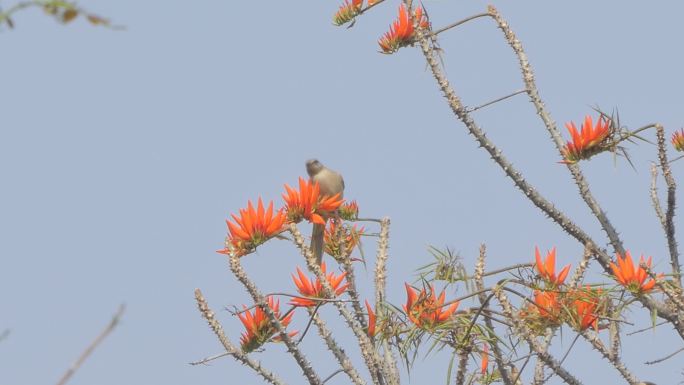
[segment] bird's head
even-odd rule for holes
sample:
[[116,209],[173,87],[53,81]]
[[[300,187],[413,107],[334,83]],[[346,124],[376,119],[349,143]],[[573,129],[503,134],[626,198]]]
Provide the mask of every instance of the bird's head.
[[315,175],[319,172],[324,168],[323,164],[316,159],[309,159],[311,160],[307,160],[306,165],[307,172],[309,175],[311,177]]

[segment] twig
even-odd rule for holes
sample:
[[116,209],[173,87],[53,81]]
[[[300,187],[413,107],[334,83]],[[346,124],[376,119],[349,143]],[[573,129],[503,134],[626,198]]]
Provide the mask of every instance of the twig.
[[210,356],[198,361],[194,361],[189,363],[190,365],[195,366],[199,365],[206,364],[214,360],[227,356],[231,355],[231,354],[227,352],[223,352],[225,353],[222,353]]
[[471,113],[483,108],[487,107],[491,105],[502,101],[517,95],[528,92],[524,89],[517,91],[502,97],[496,99],[478,106],[468,109],[468,112]]
[[662,358],[651,361],[646,361],[645,364],[650,365],[651,365],[662,362],[670,358],[683,351],[684,351],[684,347],[682,347],[674,352]]
[[226,352],[238,361],[249,367],[271,384],[276,385],[285,385],[285,383],[270,371],[262,367],[260,362],[253,360],[246,354],[232,344],[225,334],[221,325],[215,317],[215,313],[210,308],[200,289],[195,289],[195,298],[200,312],[207,322],[212,330],[226,350]]
[[[480,14],[474,15],[464,19],[448,25],[433,32],[429,34],[428,33],[428,37],[433,37],[438,35],[441,33],[470,21],[474,20],[478,18],[490,16],[489,15],[488,13],[482,13]],[[410,7],[409,5],[409,9],[411,9]]]
[[118,324],[125,310],[125,305],[121,304],[109,323],[82,353],[72,366],[68,369],[57,383],[57,385],[62,385],[66,383],[80,367],[83,363],[112,331],[113,331]]
[[323,383],[325,383],[329,380],[333,378],[335,376],[344,371],[341,369],[339,369],[335,371],[323,380]]

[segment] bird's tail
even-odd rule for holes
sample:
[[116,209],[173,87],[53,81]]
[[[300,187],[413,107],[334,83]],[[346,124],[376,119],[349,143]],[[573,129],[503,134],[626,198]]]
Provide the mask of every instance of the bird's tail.
[[325,226],[318,224],[314,224],[312,230],[311,243],[310,247],[319,267],[322,261],[324,242],[324,232]]

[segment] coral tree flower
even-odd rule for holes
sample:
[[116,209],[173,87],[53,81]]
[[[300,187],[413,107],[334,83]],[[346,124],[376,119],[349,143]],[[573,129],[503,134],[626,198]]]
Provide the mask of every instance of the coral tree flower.
[[[279,337],[272,338],[277,331],[271,324],[265,312],[258,305],[253,312],[249,311],[243,304],[244,311],[238,315],[246,330],[241,337],[241,350],[246,353],[254,350],[266,343],[272,341],[280,341]],[[281,317],[279,309],[279,301],[274,300],[270,295],[267,299],[268,305],[280,321],[283,327],[287,327],[294,313],[291,312],[283,317]],[[290,336],[294,336],[297,332],[296,331],[288,333]]]
[[299,191],[295,190],[286,184],[285,187],[287,194],[282,195],[285,201],[288,220],[296,223],[304,219],[317,224],[325,225],[325,218],[321,215],[338,209],[343,203],[339,193],[333,196],[322,196],[320,193],[320,187],[318,183],[313,183],[300,177],[299,180]]
[[354,19],[359,13],[361,9],[363,4],[363,0],[352,0],[350,4],[348,0],[345,0],[336,13],[333,17],[333,23],[338,26],[340,26]]
[[684,128],[678,131],[674,132],[671,140],[675,150],[680,152],[684,151]]
[[370,337],[374,337],[376,333],[376,315],[368,301],[366,299],[365,303],[368,313],[368,327],[367,332]]
[[536,267],[541,277],[548,282],[556,286],[562,285],[569,272],[570,264],[566,265],[556,277],[555,270],[556,248],[554,247],[547,253],[545,261],[542,261],[540,252],[537,246],[535,250]]
[[610,132],[610,121],[601,116],[594,127],[591,116],[587,115],[579,133],[573,121],[565,124],[572,138],[572,142],[567,142],[562,151],[564,159],[561,163],[572,164],[577,162],[583,159],[587,159],[596,154],[602,151],[602,147]]
[[342,205],[339,209],[340,217],[345,220],[354,220],[358,219],[359,208],[357,202],[353,200]]
[[[414,26],[411,21],[410,15],[406,8],[405,4],[402,3],[399,8],[398,17],[392,24],[389,31],[384,34],[379,40],[378,42],[383,53],[390,54],[395,52],[402,47],[409,45],[414,41]],[[414,18],[417,22],[420,28],[429,28],[429,23],[427,19],[423,14],[423,10],[421,7],[417,7],[414,12]]]
[[[325,253],[337,258],[350,255],[355,247],[359,244],[361,235],[363,235],[365,231],[364,227],[359,228],[355,225],[351,226],[339,226],[333,219],[325,229],[324,234]],[[344,244],[344,253],[342,248]]]
[[409,319],[417,326],[423,328],[431,329],[446,323],[453,314],[458,308],[459,302],[454,302],[446,309],[444,310],[445,294],[443,290],[438,298],[435,296],[434,289],[431,285],[428,291],[424,288],[419,292],[407,283],[405,283],[407,294],[407,302],[403,307]]
[[559,302],[558,293],[554,291],[542,291],[534,290],[534,301],[535,305],[531,305],[531,308],[544,318],[553,322],[557,322],[559,318],[561,309],[561,303]]
[[[321,282],[317,277],[315,281],[307,277],[300,268],[297,268],[297,277],[293,273],[292,277],[299,293],[307,297],[325,299],[324,290]],[[332,272],[326,275],[326,279],[332,288],[336,296],[340,295],[348,288],[349,283],[342,284],[343,280],[345,279],[346,273],[343,273],[337,276]],[[289,304],[296,306],[309,307],[314,306],[320,302],[315,300],[304,298],[295,297]],[[324,262],[321,265],[321,269],[324,275],[326,274],[326,266]]]
[[[265,211],[261,198],[259,198],[256,211],[251,201],[248,201],[248,208],[239,210],[240,216],[231,215],[235,223],[226,220],[229,231],[229,237],[228,242],[235,248],[238,255],[243,255],[257,247],[282,230],[286,217],[280,209],[274,213],[273,208],[273,201],[270,202],[267,209]],[[231,251],[227,248],[218,252],[229,255]]]
[[[617,265],[611,262],[610,266],[618,282],[630,291],[634,293],[646,293],[652,290],[655,284],[655,280],[650,280],[646,283],[647,273],[641,266],[635,266],[632,259],[630,252],[626,250],[624,259],[618,252],[617,256]],[[646,265],[650,268],[652,261],[652,257],[649,257],[646,263]],[[640,263],[644,263],[643,254],[640,258]],[[658,274],[659,279],[664,274]]]
[[598,331],[598,316],[597,312],[599,297],[601,292],[600,289],[595,291],[588,289],[570,293],[569,297],[575,297],[572,303],[576,316],[575,325],[579,330],[585,330],[591,326]]

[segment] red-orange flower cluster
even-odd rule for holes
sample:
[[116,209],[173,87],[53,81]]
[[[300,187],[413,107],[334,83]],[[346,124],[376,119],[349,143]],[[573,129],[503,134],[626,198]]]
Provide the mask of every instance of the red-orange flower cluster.
[[[402,47],[409,45],[413,43],[415,30],[408,11],[402,2],[399,9],[398,18],[392,24],[389,31],[384,34],[378,42],[383,53],[390,54],[395,52]],[[414,12],[414,17],[420,28],[426,29],[429,28],[429,23],[427,18],[423,13],[422,7],[417,7]]]
[[325,228],[324,235],[325,252],[330,255],[336,258],[350,255],[355,247],[360,243],[360,237],[366,232],[364,227],[359,228],[355,225],[351,226],[338,226],[335,220],[331,220],[329,225]]
[[[652,290],[655,284],[655,280],[650,280],[646,283],[647,273],[642,267],[634,265],[630,252],[626,250],[624,259],[618,252],[617,256],[617,265],[611,262],[610,265],[617,281],[631,292],[640,294],[641,293],[646,293]],[[652,257],[649,256],[646,265],[650,268],[652,261]],[[645,263],[643,255],[640,258],[640,263]],[[663,277],[662,273],[657,277]]]
[[352,0],[351,3],[347,0],[344,0],[344,2],[339,8],[333,18],[333,23],[338,26],[345,24],[350,21],[354,19],[354,17],[358,15],[361,9],[363,4],[363,0]]
[[434,289],[431,285],[428,291],[425,287],[419,292],[407,283],[405,283],[407,294],[407,302],[403,307],[408,317],[416,326],[428,329],[432,329],[446,323],[458,308],[459,302],[454,302],[446,309],[444,309],[445,295],[443,290],[438,298],[435,296]]
[[545,261],[542,261],[538,247],[535,247],[535,251],[536,267],[541,277],[548,282],[555,286],[562,285],[569,272],[570,264],[566,265],[556,277],[555,270],[556,248],[552,248],[547,254]]
[[[244,353],[250,352],[258,348],[264,344],[271,341],[280,341],[279,337],[272,338],[276,330],[271,324],[265,312],[258,306],[255,308],[253,313],[246,308],[243,304],[244,311],[238,315],[246,330],[241,337],[241,348]],[[283,327],[287,327],[294,313],[292,312],[281,318],[279,307],[279,302],[269,296],[267,299],[268,305],[280,321]],[[287,334],[293,336],[298,332],[294,331]]]
[[[243,255],[257,247],[282,230],[286,217],[282,210],[273,211],[273,202],[271,201],[265,211],[261,198],[259,198],[256,211],[249,200],[247,209],[239,209],[240,217],[230,214],[236,223],[226,220],[230,235],[228,241],[235,249],[236,255]],[[217,252],[230,255],[229,248]]]
[[579,133],[573,121],[565,124],[571,136],[572,141],[566,143],[562,151],[564,159],[561,163],[571,164],[590,157],[602,151],[601,146],[608,137],[610,132],[610,121],[603,118],[603,116],[599,117],[597,124],[594,127],[591,116],[587,115]]
[[572,303],[574,308],[570,308],[574,311],[574,326],[580,330],[584,330],[591,326],[598,331],[598,319],[599,317],[597,313],[601,291],[600,289],[592,290],[588,288],[584,290],[579,290],[569,293],[569,297],[573,299]]
[[358,219],[359,208],[356,200],[343,204],[339,209],[340,218],[347,220],[353,220]]
[[674,132],[671,140],[675,150],[680,152],[684,151],[684,128],[678,131]]
[[558,293],[554,291],[542,291],[534,290],[534,302],[535,304],[534,309],[543,317],[550,321],[555,322],[559,319],[561,308],[561,303],[559,302]]
[[318,183],[313,183],[300,177],[299,180],[299,191],[295,190],[286,184],[285,187],[287,194],[282,195],[285,201],[288,221],[297,222],[305,219],[313,223],[324,225],[326,221],[322,215],[338,209],[343,203],[339,193],[333,196],[322,196],[320,193],[320,187]]
[[[297,268],[297,277],[293,273],[292,277],[299,293],[307,297],[314,298],[328,298],[324,295],[323,286],[320,280],[316,278],[315,282],[307,277],[300,268]],[[339,296],[346,290],[350,283],[341,284],[347,273],[343,273],[337,276],[332,272],[326,275],[326,279],[334,291],[335,296]],[[309,307],[317,305],[320,301],[304,298],[295,297],[289,304],[296,306]],[[326,274],[326,266],[324,262],[321,265],[321,269],[324,275]]]

